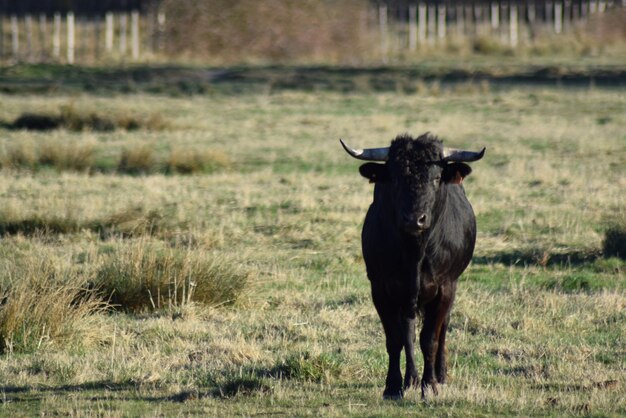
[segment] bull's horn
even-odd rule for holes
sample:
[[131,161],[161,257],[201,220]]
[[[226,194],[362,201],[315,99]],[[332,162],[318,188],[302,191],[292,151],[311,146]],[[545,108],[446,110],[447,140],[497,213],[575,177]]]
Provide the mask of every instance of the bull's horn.
[[350,147],[341,139],[340,140],[341,144],[348,154],[357,159],[369,161],[387,161],[389,151],[389,147],[381,148],[358,149],[354,149]]
[[467,151],[463,150],[444,147],[443,152],[443,161],[470,162],[480,160],[484,155],[486,148],[484,148],[479,152]]

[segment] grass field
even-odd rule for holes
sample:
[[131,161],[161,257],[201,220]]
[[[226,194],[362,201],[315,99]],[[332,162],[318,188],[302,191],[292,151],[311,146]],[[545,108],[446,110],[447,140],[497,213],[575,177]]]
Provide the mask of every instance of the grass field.
[[[7,416],[54,415],[152,416],[161,415],[415,416],[555,415],[622,416],[626,414],[626,263],[603,253],[607,228],[626,229],[626,96],[623,89],[536,87],[491,88],[489,83],[463,83],[448,89],[424,80],[413,93],[362,91],[346,94],[329,91],[257,91],[233,95],[220,93],[179,97],[143,93],[98,95],[88,94],[0,95],[0,120],[12,121],[25,113],[56,114],[69,107],[79,114],[159,121],[132,129],[63,128],[44,132],[0,129],[0,279],[1,301],[0,414]],[[360,252],[360,229],[373,189],[357,172],[358,163],[343,153],[338,138],[358,147],[386,145],[396,134],[434,132],[450,146],[488,150],[464,184],[476,212],[479,232],[474,262],[462,277],[449,331],[450,382],[439,395],[422,402],[417,391],[410,391],[402,402],[381,400],[387,363],[382,329],[371,301]],[[130,289],[129,283],[157,283],[151,292]]]

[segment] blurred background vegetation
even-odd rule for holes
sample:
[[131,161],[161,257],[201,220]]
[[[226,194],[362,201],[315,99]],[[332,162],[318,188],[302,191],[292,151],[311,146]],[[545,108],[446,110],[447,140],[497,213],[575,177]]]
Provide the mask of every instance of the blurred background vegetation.
[[413,63],[435,57],[462,58],[471,56],[542,57],[621,57],[626,53],[626,9],[622,1],[577,0],[573,1],[433,1],[393,0],[379,1],[357,0],[212,0],[208,1],[168,0],[80,2],[50,0],[43,2],[0,3],[0,60],[6,63],[29,62],[100,64],[127,62],[170,62],[218,65],[254,64],[300,64],[368,65]]

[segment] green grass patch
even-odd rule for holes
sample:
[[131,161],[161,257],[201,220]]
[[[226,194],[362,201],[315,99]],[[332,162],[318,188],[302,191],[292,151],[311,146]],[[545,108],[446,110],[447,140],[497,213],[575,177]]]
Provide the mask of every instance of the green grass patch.
[[293,353],[273,369],[272,373],[280,377],[304,381],[317,382],[315,383],[329,382],[340,376],[342,371],[341,362],[341,357],[336,354],[325,353],[317,354],[313,354],[309,352]]
[[[141,94],[109,95],[106,84],[99,93],[75,96],[75,109],[97,109],[97,114],[164,114],[177,130],[49,131],[3,130],[2,154],[23,144],[19,167],[0,170],[0,196],[0,264],[7,284],[38,295],[19,304],[27,339],[14,332],[13,347],[0,356],[2,406],[4,415],[181,415],[450,416],[521,415],[525,416],[624,415],[624,350],[626,290],[624,259],[603,253],[608,223],[623,208],[622,177],[626,100],[619,88],[505,88],[492,82],[485,89],[453,88],[426,78],[413,94],[401,93],[403,81],[434,65],[423,63],[411,76],[410,70],[329,71],[330,77],[355,79],[355,92],[331,93],[314,86],[315,94],[302,93],[290,79],[281,91],[267,89],[267,77],[282,76],[287,69],[241,70],[238,93],[172,97]],[[441,136],[447,145],[472,149],[487,146],[486,158],[472,164],[473,171],[463,187],[478,216],[478,237],[473,262],[459,283],[448,334],[449,382],[424,403],[419,390],[408,390],[403,402],[382,401],[387,362],[383,330],[373,304],[360,250],[360,229],[372,195],[372,186],[358,175],[358,163],[345,154],[336,140],[341,136],[357,147],[383,146],[402,131],[418,134],[429,130]],[[67,322],[67,333],[44,333],[42,310],[58,298],[59,306],[71,307],[55,288],[66,279],[73,289],[98,292],[96,302],[110,301],[120,306]],[[92,145],[94,169],[55,169],[56,163],[39,164],[41,144]],[[0,119],[12,120],[21,113],[55,109],[67,101],[67,95],[4,95],[0,101]],[[46,71],[76,75],[68,83],[119,75],[147,83],[150,74],[131,67],[119,70],[63,68],[38,70],[28,77],[45,77]],[[206,168],[194,158],[205,149],[226,154],[227,163]],[[384,79],[393,92],[372,93],[371,77]],[[264,76],[252,83],[265,91],[248,95],[243,85],[254,75]],[[170,152],[186,163],[167,169]],[[199,292],[202,282],[219,284],[216,291]],[[320,77],[323,68],[299,77]],[[243,277],[243,287],[228,290]],[[50,267],[34,268],[45,258]],[[22,69],[0,68],[0,74]],[[557,68],[545,77],[559,77]],[[199,175],[174,175],[176,170]],[[128,160],[119,168],[124,151]]]

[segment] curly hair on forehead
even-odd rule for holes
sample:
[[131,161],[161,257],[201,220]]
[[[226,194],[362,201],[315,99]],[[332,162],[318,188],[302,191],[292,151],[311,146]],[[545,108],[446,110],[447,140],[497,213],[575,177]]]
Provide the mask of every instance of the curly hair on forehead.
[[395,161],[417,162],[419,161],[434,162],[442,159],[443,146],[442,141],[435,136],[427,132],[416,138],[414,138],[408,134],[398,135],[392,142],[389,151],[389,161]]

